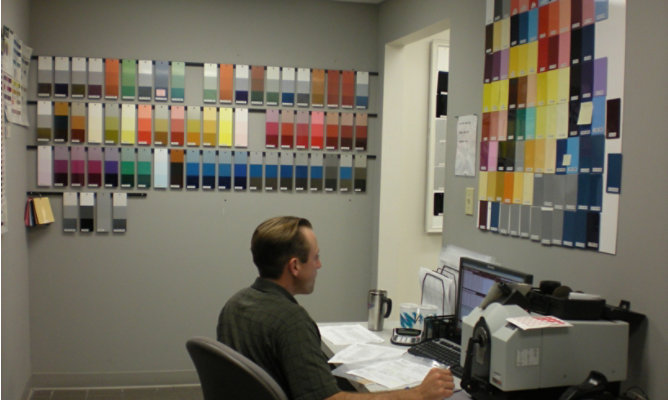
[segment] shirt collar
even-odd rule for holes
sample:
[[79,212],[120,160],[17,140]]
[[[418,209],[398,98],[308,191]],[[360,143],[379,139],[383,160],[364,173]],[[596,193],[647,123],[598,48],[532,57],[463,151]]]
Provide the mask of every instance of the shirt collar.
[[284,288],[278,284],[270,280],[258,277],[252,285],[251,287],[262,292],[267,293],[274,293],[282,296],[286,298],[297,305],[298,303],[295,298]]

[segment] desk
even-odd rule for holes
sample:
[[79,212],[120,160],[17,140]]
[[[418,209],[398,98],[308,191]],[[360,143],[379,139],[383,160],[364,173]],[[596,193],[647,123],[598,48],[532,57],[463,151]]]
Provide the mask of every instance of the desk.
[[[380,343],[380,345],[408,350],[408,346],[400,346],[392,344],[390,340],[393,328],[398,327],[399,325],[399,321],[385,320],[384,329],[381,331],[373,332],[383,339],[383,343]],[[369,383],[363,384],[358,382],[350,381],[353,386],[360,392],[377,392],[387,390],[384,386],[374,383]],[[343,350],[347,346],[338,346],[323,338],[321,346],[327,357],[331,357],[339,351]],[[367,322],[340,322],[336,323],[319,323],[318,327],[357,324],[367,328]],[[457,400],[470,400],[470,398],[466,392],[462,390],[455,393],[450,399]],[[456,388],[460,388],[460,379],[455,377],[455,382]]]

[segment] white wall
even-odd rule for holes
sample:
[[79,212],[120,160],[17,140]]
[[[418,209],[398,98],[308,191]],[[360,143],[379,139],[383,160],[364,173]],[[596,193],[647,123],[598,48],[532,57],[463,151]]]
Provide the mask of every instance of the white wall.
[[[3,234],[1,239],[2,253],[2,363],[1,398],[9,400],[17,400],[25,395],[31,372],[30,349],[29,301],[28,254],[26,234],[23,219],[27,183],[25,146],[28,140],[28,129],[20,126],[6,123],[3,116],[2,124],[6,124],[8,136],[2,138],[6,151],[5,165],[6,169],[6,191],[8,211],[8,232]],[[30,44],[29,27],[29,5],[27,1],[19,0],[2,0],[2,25],[10,28],[26,44]]]
[[[417,271],[420,266],[431,268],[436,267],[441,246],[441,234],[426,234],[424,222],[427,168],[428,116],[431,57],[431,42],[436,39],[448,41],[450,32],[446,30],[432,35],[421,35],[387,45],[385,51],[383,105],[383,124],[379,218],[378,261],[378,287],[386,290],[397,306],[402,302],[419,302]],[[392,318],[398,318],[398,309]]]

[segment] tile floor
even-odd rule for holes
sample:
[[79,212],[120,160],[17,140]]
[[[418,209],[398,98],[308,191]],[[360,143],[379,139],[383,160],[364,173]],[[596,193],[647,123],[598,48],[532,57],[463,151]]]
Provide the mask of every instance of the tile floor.
[[29,400],[203,400],[201,389],[198,385],[187,386],[172,386],[129,388],[107,388],[99,389],[95,388],[67,389],[34,389]]

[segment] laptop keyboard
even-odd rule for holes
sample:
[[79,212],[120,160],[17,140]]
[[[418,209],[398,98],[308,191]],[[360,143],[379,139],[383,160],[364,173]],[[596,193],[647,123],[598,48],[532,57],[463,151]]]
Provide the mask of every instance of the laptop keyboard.
[[461,352],[459,347],[443,339],[435,339],[422,342],[409,348],[408,352],[414,355],[428,358],[436,361],[442,364],[449,366],[452,373],[456,377],[461,378],[463,373],[463,369],[460,365],[460,356]]

